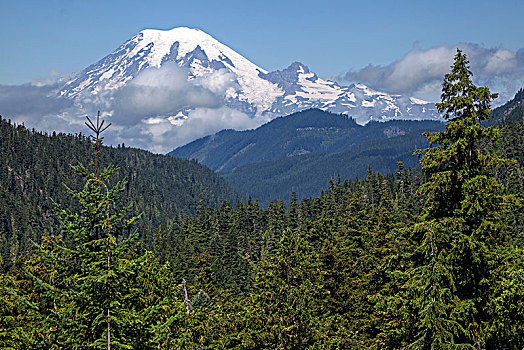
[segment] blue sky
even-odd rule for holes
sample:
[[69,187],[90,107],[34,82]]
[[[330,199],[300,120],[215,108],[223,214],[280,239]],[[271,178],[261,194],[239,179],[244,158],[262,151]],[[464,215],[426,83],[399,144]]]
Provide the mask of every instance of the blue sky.
[[188,26],[202,29],[267,70],[283,69],[296,60],[303,62],[319,75],[326,78],[359,70],[370,64],[374,66],[385,66],[401,59],[416,46],[422,50],[446,45],[451,46],[461,43],[472,43],[488,49],[501,48],[516,51],[523,46],[524,31],[522,21],[524,14],[524,2],[519,0],[478,1],[332,1],[245,1],[79,1],[75,0],[19,1],[0,0],[0,11],[2,19],[2,34],[0,38],[0,84],[20,84],[32,81],[35,77],[45,77],[52,70],[62,73],[78,71],[108,54],[133,35],[145,28],[168,29],[178,26]]
[[[115,90],[94,96],[86,93],[84,101],[58,97],[57,91],[72,73],[79,71],[100,60],[143,29],[170,29],[181,26],[201,29],[266,70],[283,70],[295,61],[300,61],[322,78],[334,80],[343,85],[360,82],[380,92],[405,95],[433,102],[439,101],[443,76],[448,72],[457,48],[463,49],[470,60],[475,84],[488,87],[500,97],[493,103],[495,107],[511,99],[517,90],[524,87],[524,28],[522,24],[524,1],[520,0],[443,0],[439,1],[407,0],[344,1],[326,0],[275,1],[231,0],[110,1],[50,0],[0,0],[1,30],[0,41],[0,114],[36,130],[74,132],[84,131],[84,117],[100,109],[114,123],[105,141],[111,144],[120,143],[164,153],[182,144],[226,128],[241,130],[259,125],[267,119],[255,118],[224,105],[214,108],[200,104],[192,104],[187,121],[180,125],[172,124],[164,114],[153,123],[147,118],[157,116],[164,104],[143,106],[134,120],[129,112],[117,118]],[[168,88],[191,101],[195,99],[186,80],[181,84],[173,80]],[[171,106],[172,100],[166,98],[166,105]],[[189,89],[180,94],[177,89]]]

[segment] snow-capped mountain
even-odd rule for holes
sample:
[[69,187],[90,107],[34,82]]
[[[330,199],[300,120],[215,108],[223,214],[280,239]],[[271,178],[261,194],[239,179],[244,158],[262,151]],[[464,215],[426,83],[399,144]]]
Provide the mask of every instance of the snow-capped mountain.
[[[95,97],[99,94],[117,91],[128,84],[141,72],[150,67],[159,68],[167,62],[173,62],[187,70],[187,80],[205,80],[218,72],[229,74],[232,81],[222,97],[226,106],[243,112],[253,117],[283,115],[309,108],[317,108],[331,112],[348,114],[356,119],[359,124],[364,124],[371,120],[408,119],[430,119],[439,118],[435,106],[431,103],[407,97],[377,92],[361,84],[341,86],[335,82],[321,79],[304,65],[296,62],[282,71],[267,72],[201,30],[181,27],[166,31],[160,30],[143,30],[106,57],[76,74],[60,91],[60,95],[80,100],[80,97],[90,96]],[[172,110],[171,116],[181,115],[185,117],[184,110]],[[172,118],[173,123],[181,122]],[[187,105],[186,110],[192,107]]]
[[284,91],[283,95],[279,96],[272,107],[271,112],[281,115],[286,115],[303,109],[316,108],[335,113],[351,115],[359,124],[364,124],[371,120],[411,119],[415,120],[428,119],[440,119],[435,107],[432,103],[413,98],[397,95],[392,95],[374,90],[362,84],[353,84],[349,86],[341,86],[335,82],[319,78],[315,73],[309,71],[308,67],[298,62],[293,62],[286,70],[272,72],[267,74],[261,73],[262,77],[276,84]]

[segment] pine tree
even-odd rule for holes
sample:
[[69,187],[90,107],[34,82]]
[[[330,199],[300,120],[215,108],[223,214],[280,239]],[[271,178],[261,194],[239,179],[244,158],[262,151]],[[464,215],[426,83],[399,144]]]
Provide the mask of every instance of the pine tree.
[[413,267],[406,272],[407,281],[405,288],[407,294],[401,293],[398,297],[405,299],[398,304],[405,311],[416,312],[415,329],[405,328],[404,336],[411,340],[410,347],[418,349],[489,348],[496,342],[493,332],[495,325],[504,321],[495,319],[490,301],[497,282],[497,272],[504,267],[501,263],[508,252],[508,238],[502,217],[505,212],[514,208],[517,202],[513,196],[504,195],[503,188],[489,172],[496,167],[510,162],[482,150],[478,144],[483,140],[494,140],[497,136],[497,131],[491,127],[485,128],[480,123],[490,119],[490,103],[498,95],[490,93],[488,87],[476,87],[471,80],[472,75],[465,55],[458,49],[450,74],[446,74],[442,87],[442,102],[437,104],[437,109],[447,121],[446,131],[425,134],[433,147],[418,151],[423,169],[431,179],[420,189],[427,199],[426,209],[413,229],[411,238],[416,248],[412,256]]
[[322,292],[322,279],[312,264],[312,259],[308,252],[310,247],[304,238],[287,228],[283,234],[273,257],[260,263],[254,280],[253,291],[246,303],[246,307],[242,316],[245,327],[242,334],[242,348],[253,349],[304,349],[315,343],[319,336],[320,331],[317,327],[319,323],[318,315],[314,309],[314,301]]
[[[167,268],[160,266],[154,257],[143,249],[136,233],[128,234],[137,217],[127,218],[129,207],[120,209],[115,207],[118,195],[124,189],[125,183],[120,181],[113,186],[109,185],[111,175],[115,172],[115,168],[106,168],[99,172],[98,166],[100,146],[103,140],[100,135],[105,129],[97,117],[96,125],[89,120],[88,126],[94,133],[94,159],[92,172],[82,165],[73,166],[74,171],[85,178],[85,185],[81,191],[69,190],[70,194],[82,205],[79,212],[64,207],[58,210],[61,227],[61,235],[44,237],[35,257],[26,263],[26,276],[30,287],[18,293],[18,299],[24,299],[28,302],[24,342],[32,348],[109,349],[155,348],[169,341],[177,322],[173,322],[181,310],[180,303],[175,301],[178,287],[174,285]],[[64,243],[65,238],[72,242],[69,246]]]
[[[16,298],[20,282],[13,276],[6,273],[0,273],[0,349],[15,349],[21,343],[24,332],[24,328],[21,315],[25,305],[20,305],[18,297]],[[0,255],[0,265],[2,262],[2,258]]]

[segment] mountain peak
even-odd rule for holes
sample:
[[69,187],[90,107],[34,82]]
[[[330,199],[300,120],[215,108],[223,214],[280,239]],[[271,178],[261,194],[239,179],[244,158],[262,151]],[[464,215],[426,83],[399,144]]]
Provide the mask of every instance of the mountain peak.
[[[75,99],[83,108],[82,102],[92,103],[94,94],[110,101],[116,91],[124,87],[140,75],[144,70],[158,68],[168,62],[173,63],[182,68],[183,75],[187,73],[188,85],[195,84],[204,89],[218,85],[218,88],[209,92],[216,95],[217,100],[223,100],[225,106],[243,112],[251,117],[284,115],[310,108],[314,108],[353,116],[358,123],[364,124],[370,120],[432,118],[436,116],[435,108],[418,100],[404,98],[375,91],[363,85],[340,86],[337,82],[321,79],[304,64],[298,61],[293,62],[285,69],[267,72],[200,29],[185,27],[176,27],[168,30],[152,29],[142,30],[111,53],[99,61],[79,72],[61,88],[59,95]],[[177,115],[186,109],[178,106],[160,116],[154,108],[149,118],[157,117],[168,118]],[[198,108],[198,103],[186,108]],[[180,122],[169,120],[173,125]],[[166,85],[172,81],[165,78]]]
[[310,73],[310,71],[308,67],[302,63],[297,61],[295,61],[289,66],[283,71],[293,71],[299,73]]
[[210,35],[199,29],[184,27],[176,27],[169,30],[147,29],[143,30],[133,37],[130,41],[136,43],[136,47],[130,52],[135,55],[144,50],[149,55],[145,58],[149,61],[149,66],[159,67],[164,62],[168,60],[176,60],[182,58],[199,47],[206,55],[209,60],[218,59],[229,54],[235,54],[240,56]]
[[170,29],[159,29],[147,28],[139,32],[140,33],[156,32],[165,33],[169,32],[174,33],[191,33],[198,32],[203,33],[207,35],[205,32],[197,28],[194,28],[182,26],[180,27],[174,27]]
[[297,61],[295,61],[286,68],[282,70],[278,70],[268,73],[263,73],[259,74],[260,77],[278,85],[281,88],[287,93],[294,92],[301,87],[296,84],[298,84],[301,76],[306,76],[308,80],[312,82],[316,81],[318,78],[315,73],[310,72],[309,68],[305,65]]
[[205,43],[214,45],[221,44],[210,35],[199,29],[186,27],[176,27],[169,30],[151,29],[144,29],[134,36],[135,40],[147,42],[153,42],[156,44],[166,43],[167,44],[173,44],[174,42],[195,43],[205,44]]
[[204,77],[222,69],[233,74],[235,78],[236,90],[228,91],[228,98],[237,98],[239,102],[237,107],[243,110],[252,111],[256,114],[269,109],[272,101],[268,99],[268,94],[272,97],[281,95],[282,91],[274,84],[257,76],[267,72],[202,30],[188,27],[177,27],[169,30],[147,29],[141,31],[123,44],[116,50],[98,62],[77,73],[60,91],[60,95],[74,98],[80,94],[90,93],[95,95],[104,90],[107,91],[120,89],[133,79],[142,71],[151,67],[160,68],[165,62],[175,62],[178,66],[187,68],[189,72],[189,79]]

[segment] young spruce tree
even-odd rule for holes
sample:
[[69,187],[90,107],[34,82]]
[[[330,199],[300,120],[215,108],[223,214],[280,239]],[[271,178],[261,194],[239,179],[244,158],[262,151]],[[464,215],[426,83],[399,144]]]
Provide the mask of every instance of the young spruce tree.
[[117,170],[111,167],[99,171],[98,157],[103,139],[100,135],[105,129],[97,116],[96,124],[90,121],[86,124],[94,133],[94,159],[92,172],[82,165],[73,166],[73,170],[85,178],[85,185],[81,191],[67,190],[81,205],[80,212],[65,208],[58,210],[61,227],[61,236],[44,237],[37,253],[26,265],[28,280],[31,286],[19,300],[28,300],[29,305],[26,320],[26,330],[20,340],[32,349],[139,349],[160,348],[171,341],[172,334],[178,332],[176,319],[180,315],[184,315],[182,303],[176,301],[179,290],[170,277],[167,267],[159,265],[153,256],[142,248],[135,233],[129,233],[137,217],[127,218],[129,208],[115,208],[115,200],[126,184],[120,181],[113,186],[109,185],[111,175]]

